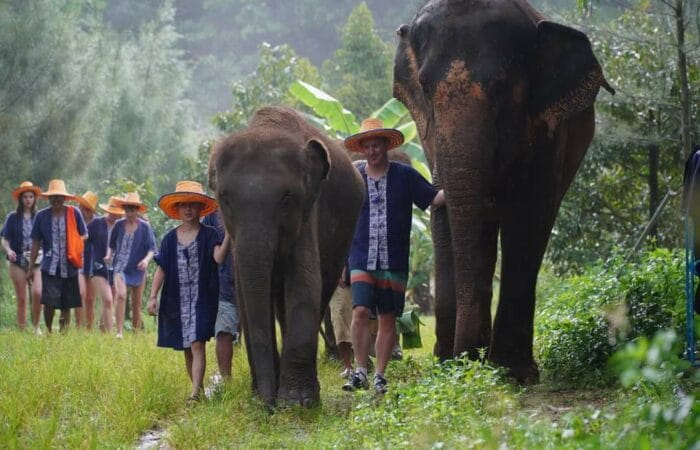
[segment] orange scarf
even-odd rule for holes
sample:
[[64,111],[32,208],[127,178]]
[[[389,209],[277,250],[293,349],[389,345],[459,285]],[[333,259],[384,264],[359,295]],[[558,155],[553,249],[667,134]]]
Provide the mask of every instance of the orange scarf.
[[66,222],[66,248],[67,260],[77,269],[83,268],[83,260],[84,242],[78,230],[75,207],[67,207]]

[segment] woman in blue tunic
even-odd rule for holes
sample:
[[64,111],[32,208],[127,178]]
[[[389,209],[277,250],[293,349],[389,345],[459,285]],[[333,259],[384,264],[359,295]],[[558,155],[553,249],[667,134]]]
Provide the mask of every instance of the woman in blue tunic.
[[146,270],[149,263],[155,254],[156,248],[154,233],[149,223],[139,217],[139,213],[143,213],[147,210],[147,206],[141,202],[137,192],[130,192],[116,204],[125,211],[125,218],[121,219],[116,222],[110,238],[110,248],[104,261],[113,265],[116,296],[116,306],[117,338],[122,338],[127,294],[130,289],[131,301],[132,325],[134,331],[139,330],[141,325],[141,305],[146,278]]
[[[25,180],[12,193],[12,197],[17,203],[16,211],[10,213],[7,218],[0,234],[2,238],[2,246],[9,262],[9,273],[14,286],[17,298],[17,316],[19,329],[25,329],[27,320],[26,311],[27,289],[28,285],[26,276],[28,260],[25,254],[31,250],[32,243],[31,232],[36,211],[36,200],[42,189]],[[35,267],[36,274],[31,287],[31,306],[33,327],[36,334],[42,334],[39,323],[41,312],[41,294],[42,286],[38,263]]]
[[[217,207],[216,200],[205,194],[200,183],[191,181],[179,181],[176,186],[175,192],[163,195],[159,201],[159,206],[169,217],[182,222],[179,226],[171,230],[164,236],[156,260],[158,267],[153,279],[148,307],[149,314],[155,315],[158,310],[158,346],[184,351],[186,369],[193,384],[189,401],[197,401],[201,396],[206,365],[205,344],[214,335],[218,306],[218,274],[217,265],[224,261],[226,254],[221,245],[221,239],[216,229],[200,223],[200,217],[212,213]],[[157,296],[162,286],[159,308]]]

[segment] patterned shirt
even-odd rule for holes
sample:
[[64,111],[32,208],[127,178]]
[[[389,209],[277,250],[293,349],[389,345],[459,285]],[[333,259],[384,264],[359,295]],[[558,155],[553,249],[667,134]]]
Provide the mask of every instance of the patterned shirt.
[[196,310],[199,294],[199,262],[197,241],[193,240],[189,245],[183,245],[177,242],[177,262],[180,299],[180,312],[182,327],[183,345],[187,348],[191,346],[192,342],[196,341],[196,325],[197,321]]
[[387,178],[386,172],[382,177],[376,180],[368,176],[367,181],[368,193],[370,201],[369,206],[369,241],[367,270],[388,270],[387,211],[387,200],[386,196]]
[[66,250],[66,225],[65,216],[62,215],[58,217],[52,216],[51,226],[52,238],[52,245],[50,258],[49,275],[54,276],[59,274],[61,278],[67,278],[68,274]]
[[119,252],[116,256],[114,264],[114,273],[122,273],[125,269],[128,262],[130,256],[135,234],[134,232],[125,232],[122,238],[122,242],[119,248]]
[[24,216],[22,224],[22,251],[30,251],[32,246],[31,232],[33,225],[33,217],[25,218]]

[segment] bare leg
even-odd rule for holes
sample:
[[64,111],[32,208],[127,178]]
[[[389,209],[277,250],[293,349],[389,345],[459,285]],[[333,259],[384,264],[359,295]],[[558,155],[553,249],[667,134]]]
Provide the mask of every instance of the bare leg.
[[54,316],[55,308],[54,306],[46,305],[44,305],[44,315],[45,323],[48,333],[52,333],[52,325]]
[[138,286],[130,287],[131,292],[132,320],[132,325],[135,332],[141,329],[141,317],[142,299],[145,286],[145,279],[142,284]]
[[74,312],[76,324],[76,327],[79,328],[83,326],[84,318],[84,312],[83,307],[86,303],[85,299],[86,293],[86,281],[85,277],[83,273],[78,273],[78,280],[79,288],[81,303],[81,307],[75,308]]
[[59,323],[60,331],[62,332],[66,332],[68,328],[70,321],[70,309],[62,309],[61,311],[60,309]]
[[40,332],[40,324],[39,326],[41,312],[42,308],[41,302],[42,286],[42,281],[40,269],[37,267],[34,271],[33,282],[31,286],[31,300],[32,320],[33,326],[36,332]]
[[192,364],[191,368],[192,380],[192,388],[191,397],[196,397],[203,391],[203,381],[206,367],[205,350],[205,343],[201,341],[196,341],[191,344]]
[[85,324],[87,329],[91,330],[93,327],[95,319],[95,291],[89,277],[85,277],[85,296],[83,300]]
[[391,313],[387,314],[380,314],[378,316],[378,320],[379,326],[375,346],[377,361],[376,373],[383,376],[394,346],[396,334],[395,315]]
[[102,302],[101,325],[103,332],[111,333],[113,326],[112,306],[113,304],[112,290],[107,280],[103,277],[95,276],[90,279],[95,295],[99,294]]
[[190,348],[185,348],[184,353],[186,368],[188,375],[191,381],[192,381],[192,374],[193,356],[192,352]]
[[231,378],[232,368],[233,346],[233,335],[229,333],[221,332],[216,336],[216,355],[220,374],[225,380],[229,380]]
[[19,329],[23,331],[26,327],[27,319],[27,289],[26,272],[20,267],[14,264],[9,264],[9,274],[13,284],[17,298],[17,320]]
[[355,353],[355,357],[356,367],[367,368],[369,351],[371,343],[369,328],[369,318],[370,310],[363,306],[356,306],[353,310],[353,315],[351,327],[352,343]]
[[125,281],[122,275],[115,274],[114,285],[115,283],[116,299],[116,318],[117,336],[121,337],[123,333],[124,320],[126,303],[126,286]]
[[348,342],[338,342],[338,348],[343,366],[346,369],[352,370],[352,344]]

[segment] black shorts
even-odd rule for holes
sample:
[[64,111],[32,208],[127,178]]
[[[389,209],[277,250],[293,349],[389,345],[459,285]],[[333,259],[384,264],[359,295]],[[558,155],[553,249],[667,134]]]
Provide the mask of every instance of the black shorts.
[[93,268],[91,277],[98,276],[103,278],[107,280],[110,286],[114,286],[114,273],[112,269],[101,263],[95,262],[93,264]]
[[57,309],[66,309],[82,307],[78,279],[77,275],[69,278],[62,278],[59,276],[52,276],[42,271],[42,297],[41,302],[43,305],[52,306]]

